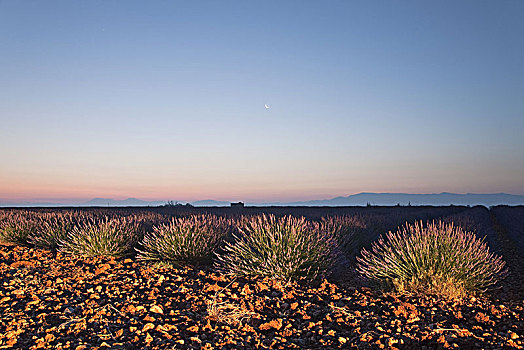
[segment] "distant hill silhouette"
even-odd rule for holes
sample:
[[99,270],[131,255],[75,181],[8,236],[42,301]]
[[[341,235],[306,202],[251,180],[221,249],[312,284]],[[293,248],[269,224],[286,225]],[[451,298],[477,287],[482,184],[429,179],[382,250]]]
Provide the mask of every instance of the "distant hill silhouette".
[[28,201],[20,202],[16,202],[5,200],[1,200],[0,198],[0,207],[59,207],[64,206],[69,204],[56,203],[52,202],[32,202]]
[[227,201],[206,200],[205,200],[201,200],[190,203],[194,206],[201,206],[199,207],[206,206],[218,206],[220,207],[227,206],[229,207],[231,202]]
[[166,204],[166,201],[153,201],[149,202],[134,198],[130,198],[122,200],[116,200],[108,198],[94,198],[94,199],[84,202],[79,203],[67,202],[58,203],[54,202],[31,202],[27,201],[23,202],[18,202],[4,201],[0,200],[0,207],[59,207],[63,206],[82,207],[108,207],[106,206],[115,207],[138,206],[157,206]]
[[460,194],[443,192],[436,194],[419,194],[397,193],[361,193],[352,195],[345,197],[338,197],[326,200],[317,200],[287,203],[286,205],[307,206],[359,206],[368,204],[389,206],[398,204],[403,205],[433,205],[437,206],[450,205],[479,205],[490,206],[506,204],[507,205],[520,205],[524,204],[524,196],[501,193],[491,194],[474,194],[470,193],[464,194]]
[[[337,197],[330,199],[293,202],[251,203],[245,203],[249,206],[363,206],[368,205],[393,206],[398,204],[403,205],[432,205],[436,206],[459,205],[482,205],[486,206],[505,205],[524,205],[524,196],[501,193],[489,194],[474,194],[470,193],[464,194],[449,193],[445,192],[434,194],[385,193],[364,193],[366,192],[342,197]],[[196,206],[229,206],[229,202],[220,201],[206,200],[191,203]]]
[[[449,193],[445,192],[430,194],[388,193],[368,193],[364,192],[344,197],[336,197],[331,199],[291,202],[255,203],[246,203],[247,206],[363,206],[367,205],[392,206],[399,204],[402,205],[432,205],[436,206],[459,205],[482,205],[486,206],[507,205],[524,205],[524,196],[503,193],[485,194],[477,194],[469,193],[465,194]],[[129,198],[122,200],[116,200],[108,198],[96,198],[82,203],[63,203],[23,202],[13,202],[0,200],[0,207],[46,207],[69,206],[99,206],[104,207],[109,206],[113,207],[140,206],[158,206],[165,205],[167,201],[146,201],[135,198]],[[214,206],[221,207],[230,206],[230,201],[202,200],[190,203],[194,206],[200,207],[207,206]]]
[[166,204],[166,201],[154,201],[150,202],[141,200],[136,198],[129,198],[122,200],[117,200],[105,198],[95,198],[91,200],[80,205],[83,206],[157,206]]

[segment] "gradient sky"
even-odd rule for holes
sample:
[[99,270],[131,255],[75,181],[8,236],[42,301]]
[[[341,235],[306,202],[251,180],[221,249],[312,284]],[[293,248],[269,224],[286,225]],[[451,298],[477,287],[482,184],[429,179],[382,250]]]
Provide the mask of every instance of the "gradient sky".
[[362,192],[504,192],[524,195],[524,0],[480,1],[124,1],[0,1],[0,200],[79,200],[93,197],[190,200],[209,199],[260,201],[319,199]]

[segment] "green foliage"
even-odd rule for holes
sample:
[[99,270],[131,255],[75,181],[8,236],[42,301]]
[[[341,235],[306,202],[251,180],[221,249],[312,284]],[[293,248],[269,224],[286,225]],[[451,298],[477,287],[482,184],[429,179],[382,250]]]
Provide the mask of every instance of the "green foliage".
[[64,240],[68,233],[72,231],[76,223],[79,219],[79,215],[75,215],[71,213],[45,213],[40,215],[40,224],[35,232],[29,233],[28,242],[35,245],[37,247],[48,249],[56,249],[61,241]]
[[26,245],[28,242],[28,237],[32,234],[38,231],[40,223],[38,216],[34,213],[26,211],[19,212],[10,212],[3,215],[3,217],[0,221],[0,241],[13,244]]
[[70,233],[59,243],[59,250],[65,253],[82,256],[104,256],[119,257],[127,255],[131,253],[133,247],[137,240],[139,227],[137,222],[125,217],[121,218],[108,218],[106,217],[99,221],[89,220],[74,227]]
[[355,216],[329,216],[327,217],[323,217],[320,222],[320,230],[329,234],[335,238],[340,249],[347,257],[353,258],[357,255],[364,244],[363,240],[366,226],[362,220]]
[[236,235],[233,243],[226,243],[223,253],[218,255],[217,267],[222,272],[238,276],[267,276],[283,280],[300,279],[312,280],[327,275],[338,259],[338,248],[335,240],[331,232],[322,231],[317,223],[308,222],[305,218],[297,218],[288,216],[277,219],[274,215],[250,217],[243,226],[238,228],[240,233]]
[[456,227],[451,223],[436,222],[428,223],[425,227],[421,222],[414,225],[407,225],[396,232],[390,232],[373,244],[371,251],[362,250],[361,257],[357,257],[358,263],[357,271],[364,277],[370,280],[391,286],[399,291],[420,292],[428,292],[453,296],[460,296],[470,292],[483,292],[497,283],[505,274],[503,259],[490,252],[488,246],[471,232],[464,232],[460,227]]
[[193,215],[188,217],[174,218],[167,224],[164,223],[154,226],[152,232],[147,232],[140,244],[141,249],[137,249],[139,258],[145,260],[162,261],[162,260],[180,263],[190,263],[190,264],[211,262],[213,254],[220,244],[223,237],[228,233],[230,224],[227,219],[214,215]]

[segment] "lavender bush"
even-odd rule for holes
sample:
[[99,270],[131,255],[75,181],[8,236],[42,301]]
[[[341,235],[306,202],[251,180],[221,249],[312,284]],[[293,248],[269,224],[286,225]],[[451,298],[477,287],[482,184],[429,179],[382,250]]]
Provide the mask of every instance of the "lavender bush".
[[302,279],[312,280],[325,275],[331,270],[338,258],[338,248],[335,239],[332,234],[321,231],[318,223],[310,223],[304,218],[298,218],[287,216],[278,219],[273,215],[261,215],[249,219],[239,230],[240,234],[235,235],[234,243],[226,243],[223,253],[218,255],[217,267],[219,271],[238,276],[268,276],[283,280]]
[[454,226],[460,227],[465,231],[472,232],[478,237],[484,239],[487,244],[493,252],[500,252],[501,250],[500,242],[494,229],[492,220],[490,216],[490,212],[485,206],[474,206],[465,210],[443,218],[442,220],[447,223],[453,223]]
[[398,291],[406,290],[412,292],[432,292],[454,296],[460,296],[470,292],[483,292],[497,283],[505,274],[504,263],[501,257],[494,255],[483,241],[470,232],[465,232],[459,227],[438,221],[429,223],[425,226],[421,222],[414,225],[407,225],[396,232],[390,232],[373,244],[371,251],[365,249],[361,252],[362,256],[357,258],[358,262],[357,271],[364,277],[372,281],[381,282],[391,285]]
[[137,240],[138,232],[139,228],[138,223],[125,217],[119,218],[110,218],[106,217],[98,221],[89,219],[85,222],[75,226],[59,244],[59,250],[66,253],[82,256],[107,256],[118,257],[127,255],[131,252],[133,247]]
[[0,221],[0,242],[23,245],[28,244],[28,237],[39,229],[40,221],[37,214],[27,211],[14,211],[5,213]]
[[504,233],[510,240],[511,244],[514,244],[517,249],[524,250],[524,206],[497,206],[492,209],[492,213],[498,222],[504,227]]
[[366,227],[365,223],[358,216],[349,216],[346,215],[342,216],[333,216],[323,217],[320,222],[320,230],[325,233],[331,235],[335,238],[340,249],[346,256],[354,258],[362,247],[363,243],[363,237]]
[[37,230],[29,234],[28,238],[28,242],[38,247],[48,249],[56,249],[61,241],[64,240],[68,233],[71,232],[77,223],[82,220],[82,216],[80,214],[71,212],[67,212],[63,213],[42,213],[39,218],[40,223]]
[[142,249],[137,249],[139,258],[145,260],[170,261],[180,263],[202,263],[211,261],[215,251],[220,244],[223,237],[229,232],[230,221],[222,217],[214,215],[193,215],[188,217],[174,218],[167,224],[161,224],[154,226],[152,232],[146,233],[140,245]]

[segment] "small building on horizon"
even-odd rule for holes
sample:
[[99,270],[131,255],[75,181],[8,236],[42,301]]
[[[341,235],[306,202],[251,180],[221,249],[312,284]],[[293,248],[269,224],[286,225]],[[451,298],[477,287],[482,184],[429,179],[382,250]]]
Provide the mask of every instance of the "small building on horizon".
[[237,202],[235,203],[230,203],[231,210],[232,209],[240,210],[244,208],[244,203],[242,202]]

